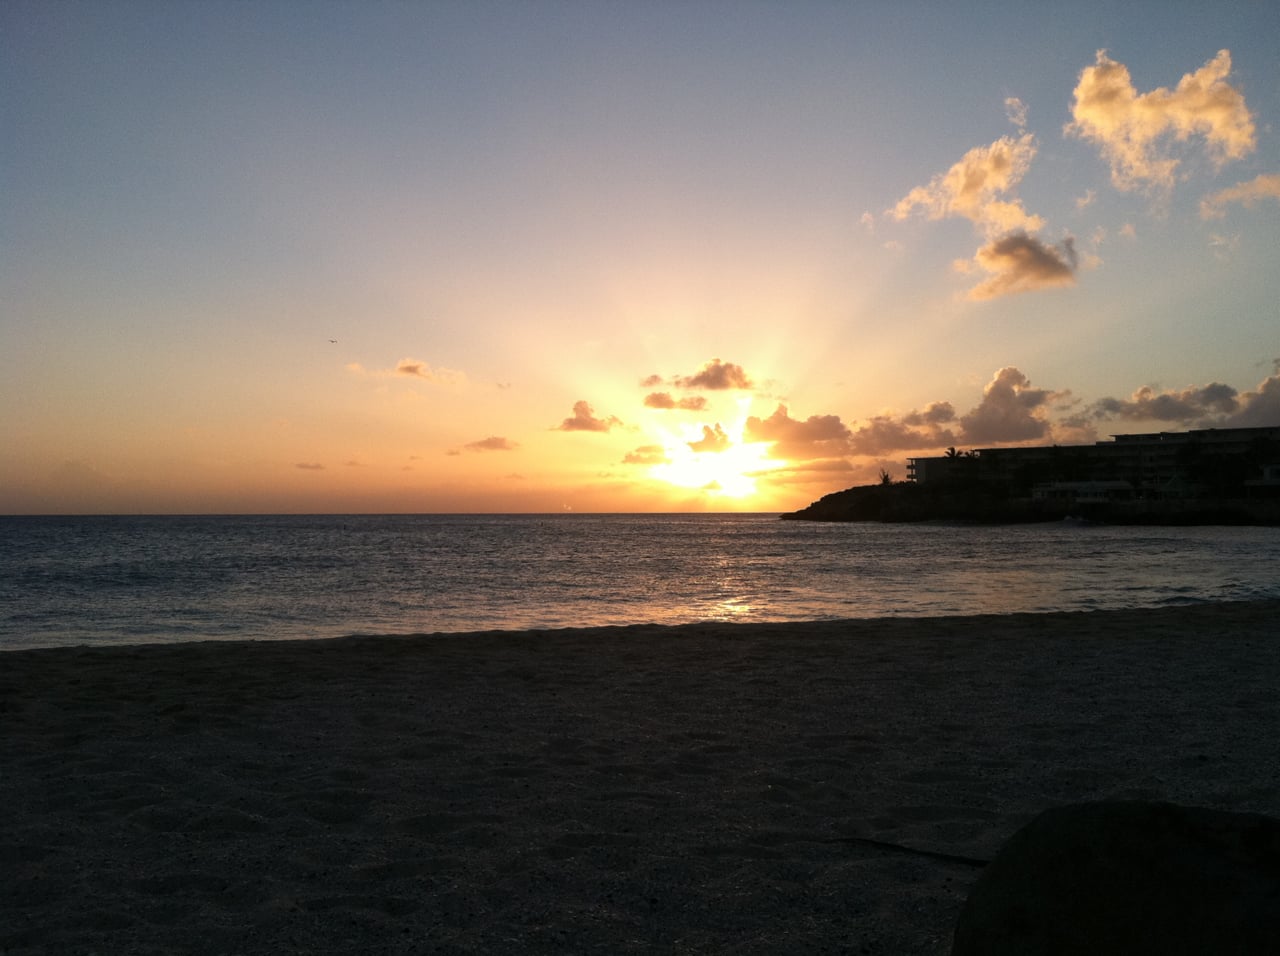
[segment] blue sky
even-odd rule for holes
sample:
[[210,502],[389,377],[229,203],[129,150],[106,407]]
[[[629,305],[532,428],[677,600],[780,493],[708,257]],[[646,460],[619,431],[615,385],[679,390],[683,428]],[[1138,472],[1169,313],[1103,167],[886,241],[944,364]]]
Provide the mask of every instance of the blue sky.
[[13,3],[0,10],[0,187],[0,511],[340,511],[789,509],[950,446],[1091,441],[1126,432],[1280,421],[1277,249],[1280,245],[1280,7],[1270,3],[1085,5],[640,3],[384,4]]

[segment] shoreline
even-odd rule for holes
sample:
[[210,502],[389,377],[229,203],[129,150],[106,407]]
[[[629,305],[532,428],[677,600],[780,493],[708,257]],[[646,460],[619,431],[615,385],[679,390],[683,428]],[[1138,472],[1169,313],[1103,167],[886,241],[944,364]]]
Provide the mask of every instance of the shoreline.
[[1144,609],[786,623],[643,625],[541,631],[6,650],[0,670],[1,949],[217,953],[317,952],[846,951],[946,954],[959,908],[979,870],[962,860],[989,859],[1014,830],[1046,807],[1092,798],[1152,799],[1280,815],[1279,701],[1280,639],[1273,637],[1280,601]]
[[410,632],[339,633],[320,637],[227,637],[203,636],[170,640],[139,640],[85,641],[74,643],[0,645],[0,660],[8,660],[13,654],[90,651],[127,651],[163,647],[294,645],[340,642],[464,640],[507,638],[545,640],[610,637],[645,639],[664,636],[677,636],[683,632],[743,638],[770,635],[783,638],[792,633],[824,636],[859,634],[868,626],[901,623],[911,628],[978,619],[1009,621],[1027,618],[1038,620],[1085,615],[1174,614],[1198,608],[1271,608],[1280,615],[1280,598],[1246,598],[1220,601],[1202,600],[1146,607],[1105,607],[1038,610],[953,612],[832,618],[761,620],[707,619],[671,623],[651,622],[557,626],[508,627]]

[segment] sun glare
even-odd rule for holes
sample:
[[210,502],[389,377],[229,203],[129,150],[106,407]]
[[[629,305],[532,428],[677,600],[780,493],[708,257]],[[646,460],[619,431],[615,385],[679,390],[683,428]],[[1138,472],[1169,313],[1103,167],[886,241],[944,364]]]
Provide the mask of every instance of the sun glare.
[[744,415],[731,432],[717,432],[723,443],[713,451],[696,448],[706,440],[707,433],[700,425],[678,436],[665,431],[660,436],[667,461],[651,466],[650,477],[682,488],[699,489],[713,496],[741,499],[757,493],[757,478],[767,472],[783,467],[786,462],[770,459],[768,453],[771,442],[742,442]]

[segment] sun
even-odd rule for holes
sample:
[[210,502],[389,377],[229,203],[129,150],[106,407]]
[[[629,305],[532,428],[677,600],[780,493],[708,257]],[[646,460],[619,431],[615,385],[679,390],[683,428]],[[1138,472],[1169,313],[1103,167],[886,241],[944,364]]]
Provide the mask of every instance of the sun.
[[702,489],[714,495],[732,498],[744,498],[757,492],[756,478],[762,473],[780,467],[782,463],[767,460],[768,443],[737,444],[720,451],[692,451],[686,442],[666,447],[668,461],[651,467],[651,477],[680,487]]
[[743,442],[743,438],[745,415],[728,431],[722,430],[718,424],[714,430],[707,426],[692,426],[679,435],[664,431],[660,436],[666,460],[650,467],[650,477],[678,487],[701,490],[712,496],[739,499],[745,498],[757,493],[757,479],[768,472],[784,467],[786,462],[768,457],[772,442]]

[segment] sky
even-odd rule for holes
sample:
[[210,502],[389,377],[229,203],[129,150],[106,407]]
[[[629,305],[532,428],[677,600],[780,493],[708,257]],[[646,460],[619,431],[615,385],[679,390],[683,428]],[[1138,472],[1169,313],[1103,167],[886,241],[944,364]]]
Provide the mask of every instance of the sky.
[[1081,3],[747,2],[292,3],[7,1],[0,16],[0,513],[222,513],[790,511],[843,487],[905,476],[908,458],[1011,444],[1091,443],[1117,434],[1280,423],[1280,3]]

